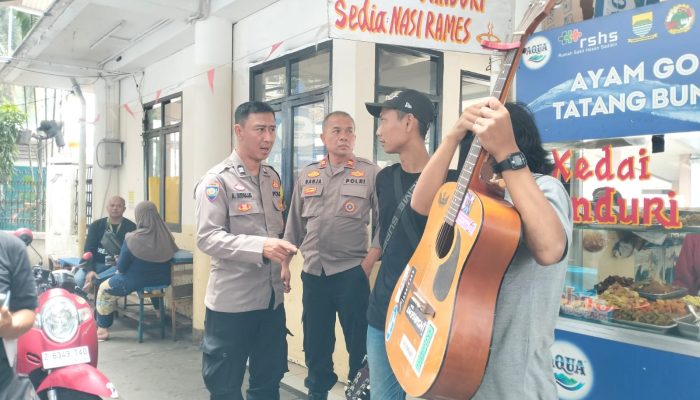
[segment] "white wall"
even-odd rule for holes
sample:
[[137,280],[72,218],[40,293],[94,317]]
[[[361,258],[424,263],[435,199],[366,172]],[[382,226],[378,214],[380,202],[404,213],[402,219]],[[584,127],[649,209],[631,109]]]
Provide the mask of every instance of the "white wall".
[[[120,109],[120,137],[125,143],[124,166],[119,169],[119,194],[127,200],[127,216],[132,218],[135,205],[145,199],[144,186],[144,160],[142,135],[143,103],[153,101],[160,89],[160,98],[182,92],[181,173],[181,233],[173,233],[180,248],[194,251],[193,292],[193,327],[196,339],[203,330],[204,312],[203,300],[209,272],[209,257],[196,250],[194,234],[194,188],[200,178],[207,170],[227,157],[232,149],[231,134],[232,125],[231,84],[232,71],[230,63],[214,66],[214,82],[210,89],[207,72],[213,67],[195,65],[194,46],[190,46],[147,68],[137,90],[135,82],[131,79],[122,80],[120,87],[120,105],[128,103],[135,116],[130,115],[122,105]],[[228,52],[227,59],[231,59],[231,36],[219,38],[222,52]]]
[[75,181],[78,169],[77,164],[65,164],[61,165],[51,164],[47,166],[46,187],[46,218],[45,251],[41,254],[73,257],[83,254],[78,247],[77,236],[72,234],[73,228],[73,218],[75,214],[74,204],[77,200]]
[[[297,1],[282,0],[256,14],[241,21],[234,26],[233,78],[234,82],[233,105],[249,100],[250,67],[328,40],[326,6],[322,1],[312,6],[299,7]],[[373,159],[374,129],[374,119],[366,110],[364,103],[374,100],[375,45],[371,43],[335,39],[333,43],[331,102],[330,109],[346,111],[355,118],[357,137],[355,154],[368,159]],[[457,53],[445,53],[444,61],[442,126],[444,132],[457,120],[460,107],[461,69],[487,75],[488,56]],[[300,364],[304,363],[302,327],[300,323],[302,310],[301,299],[302,284],[299,275],[303,260],[299,255],[292,262],[293,277],[291,282],[292,292],[285,298],[288,326],[295,336],[288,338],[290,360]],[[347,356],[341,329],[336,325],[336,350],[334,354],[335,370],[342,381],[347,375]],[[279,48],[267,59],[273,45],[281,42]],[[295,21],[288,24],[274,24],[269,21]]]
[[[234,25],[233,46],[234,78],[233,106],[249,100],[249,68],[255,65],[307,47],[313,44],[328,40],[326,3],[321,1],[280,0],[253,15],[238,22]],[[279,47],[271,54],[272,46],[279,43]]]
[[[157,91],[161,90],[160,99],[181,91],[183,102],[183,114],[181,138],[182,160],[182,233],[175,235],[179,245],[184,248],[193,249],[194,202],[193,197],[194,186],[200,177],[205,173],[207,168],[195,167],[197,159],[205,158],[204,163],[211,167],[228,156],[231,150],[231,75],[230,64],[218,66],[215,70],[213,92],[209,87],[207,73],[211,66],[197,66],[194,62],[194,46],[190,46],[147,68],[140,87],[143,104],[154,100]],[[139,103],[139,94],[132,78],[120,81],[120,104],[128,104],[134,113],[133,118],[122,105],[120,109],[120,128],[121,140],[125,142],[125,150],[124,167],[119,169],[119,194],[127,200],[127,216],[133,217],[133,209],[138,202],[145,199],[144,186],[144,160],[142,135],[142,107]],[[211,141],[208,146],[197,143],[195,139],[204,134],[203,129],[208,133],[215,132],[218,139]]]

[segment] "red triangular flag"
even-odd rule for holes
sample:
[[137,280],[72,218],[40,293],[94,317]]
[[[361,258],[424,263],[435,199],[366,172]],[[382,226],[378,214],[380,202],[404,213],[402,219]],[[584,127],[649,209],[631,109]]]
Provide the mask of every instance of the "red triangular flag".
[[161,89],[157,90],[155,97],[155,102],[157,103],[159,101],[161,94]]
[[266,62],[268,58],[269,59],[272,54],[273,53],[282,45],[283,41],[276,43],[272,45],[270,52],[266,58],[265,60]]
[[126,104],[123,104],[124,109],[133,117],[135,118],[135,115],[129,106],[128,103],[124,103]]
[[213,83],[214,85],[215,68],[211,68],[211,69],[207,71],[207,74],[209,86],[212,93],[213,95],[214,91],[214,88]]
[[97,116],[95,118],[91,123],[92,124],[96,124],[100,119],[101,115],[99,114],[97,114]]

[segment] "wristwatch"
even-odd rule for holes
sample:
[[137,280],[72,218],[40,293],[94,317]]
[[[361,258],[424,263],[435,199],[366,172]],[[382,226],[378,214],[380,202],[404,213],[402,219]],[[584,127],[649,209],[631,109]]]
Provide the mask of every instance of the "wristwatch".
[[500,162],[496,163],[492,168],[495,173],[500,173],[506,170],[516,170],[524,168],[527,164],[527,160],[523,152],[516,152],[508,155],[505,159]]

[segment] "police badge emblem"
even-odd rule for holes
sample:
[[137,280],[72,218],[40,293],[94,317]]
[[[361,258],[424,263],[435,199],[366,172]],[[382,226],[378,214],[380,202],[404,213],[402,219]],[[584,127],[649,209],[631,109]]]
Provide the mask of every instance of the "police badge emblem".
[[205,191],[207,199],[211,202],[215,201],[217,197],[220,190],[220,186],[218,182],[218,181],[214,181],[207,184]]

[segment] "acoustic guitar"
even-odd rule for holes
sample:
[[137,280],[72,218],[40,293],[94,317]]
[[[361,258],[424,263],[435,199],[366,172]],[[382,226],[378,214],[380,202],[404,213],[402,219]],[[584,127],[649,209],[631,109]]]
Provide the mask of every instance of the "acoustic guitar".
[[[518,213],[511,205],[491,192],[481,176],[481,170],[488,157],[476,137],[472,144],[457,182],[447,183],[440,188],[432,204],[422,239],[396,285],[387,312],[385,336],[389,362],[401,386],[411,396],[432,399],[469,399],[476,393],[482,381],[489,357],[496,303],[501,283],[519,243],[521,234],[521,221]],[[507,48],[501,70],[492,95],[504,101],[526,40],[552,8],[556,0],[538,0],[530,3],[520,28],[514,33],[514,44],[499,47]]]

